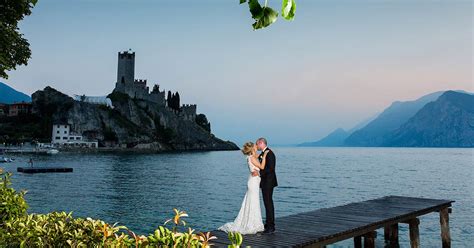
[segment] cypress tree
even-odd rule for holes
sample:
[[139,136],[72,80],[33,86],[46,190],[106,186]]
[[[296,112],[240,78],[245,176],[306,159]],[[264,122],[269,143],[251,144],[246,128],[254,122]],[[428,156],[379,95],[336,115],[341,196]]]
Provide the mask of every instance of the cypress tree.
[[180,97],[179,92],[176,92],[176,110],[179,110],[180,108]]
[[172,99],[171,91],[168,91],[166,102],[167,101],[168,108],[169,107],[171,107],[171,97]]

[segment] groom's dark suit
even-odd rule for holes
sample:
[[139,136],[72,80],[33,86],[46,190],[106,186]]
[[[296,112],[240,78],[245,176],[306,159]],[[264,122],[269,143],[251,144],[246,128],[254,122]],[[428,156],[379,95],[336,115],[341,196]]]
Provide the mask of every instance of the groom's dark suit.
[[276,174],[275,170],[276,160],[275,154],[268,147],[260,154],[259,159],[261,163],[262,161],[263,155],[265,151],[269,151],[266,157],[266,162],[264,170],[260,171],[261,180],[260,185],[262,192],[266,213],[265,229],[274,229],[275,225],[274,220],[275,220],[273,199],[272,199],[274,187],[278,186]]

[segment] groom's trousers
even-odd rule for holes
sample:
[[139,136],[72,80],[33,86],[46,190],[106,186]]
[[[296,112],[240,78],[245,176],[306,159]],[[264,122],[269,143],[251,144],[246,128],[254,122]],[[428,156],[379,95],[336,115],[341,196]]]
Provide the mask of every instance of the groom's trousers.
[[275,224],[274,219],[275,221],[273,198],[273,193],[274,187],[262,187],[262,193],[265,209],[266,214],[265,229],[271,229],[275,228]]

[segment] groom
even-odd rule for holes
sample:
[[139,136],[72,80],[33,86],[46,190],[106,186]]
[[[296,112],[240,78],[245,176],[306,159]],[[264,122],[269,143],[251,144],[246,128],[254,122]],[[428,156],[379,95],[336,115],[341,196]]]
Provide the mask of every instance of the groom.
[[278,186],[277,181],[276,173],[275,171],[276,159],[275,155],[272,150],[267,147],[267,140],[264,138],[259,138],[256,142],[258,148],[261,152],[259,159],[261,163],[264,153],[268,151],[266,158],[266,164],[264,170],[260,171],[261,180],[260,185],[262,192],[266,215],[265,228],[262,234],[270,234],[275,232],[275,220],[273,198],[273,193],[274,187]]

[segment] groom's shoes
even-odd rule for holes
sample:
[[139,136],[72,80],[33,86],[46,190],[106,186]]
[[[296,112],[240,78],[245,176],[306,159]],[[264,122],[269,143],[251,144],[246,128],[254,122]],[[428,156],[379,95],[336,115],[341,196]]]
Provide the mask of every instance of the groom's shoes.
[[269,234],[273,234],[275,232],[275,228],[268,228],[266,229],[261,233],[265,235]]

